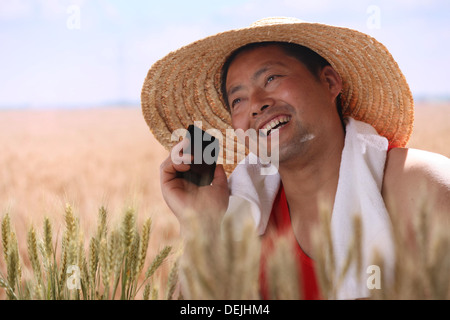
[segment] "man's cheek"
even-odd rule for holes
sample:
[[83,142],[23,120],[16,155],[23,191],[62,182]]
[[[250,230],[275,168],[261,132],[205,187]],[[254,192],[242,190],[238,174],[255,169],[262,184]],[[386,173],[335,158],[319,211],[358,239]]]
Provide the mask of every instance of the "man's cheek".
[[239,118],[235,116],[236,117],[232,117],[232,126],[234,130],[240,130],[244,131],[244,132],[248,130],[249,126],[248,122]]

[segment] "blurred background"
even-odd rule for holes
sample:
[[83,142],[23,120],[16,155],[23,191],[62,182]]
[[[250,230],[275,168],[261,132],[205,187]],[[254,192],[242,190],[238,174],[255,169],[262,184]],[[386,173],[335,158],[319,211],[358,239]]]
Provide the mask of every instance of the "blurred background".
[[416,100],[442,101],[450,98],[450,58],[450,2],[443,0],[368,0],[357,1],[337,0],[280,0],[276,1],[254,0],[200,1],[106,0],[0,0],[0,108],[77,108],[108,105],[139,105],[141,85],[152,63],[174,49],[206,36],[230,29],[248,26],[253,22],[266,16],[292,16],[308,22],[317,22],[352,28],[370,34],[386,45],[404,72]]

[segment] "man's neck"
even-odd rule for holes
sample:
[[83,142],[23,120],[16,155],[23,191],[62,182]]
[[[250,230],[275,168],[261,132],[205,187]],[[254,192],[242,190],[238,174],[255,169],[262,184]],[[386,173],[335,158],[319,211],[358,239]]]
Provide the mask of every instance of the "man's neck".
[[316,213],[319,207],[319,202],[330,210],[332,209],[339,179],[339,173],[341,158],[344,142],[344,136],[335,143],[327,145],[327,150],[322,150],[314,155],[311,155],[308,161],[303,161],[299,159],[290,163],[280,163],[279,171],[291,214],[298,214],[307,219],[312,213]]
[[298,242],[304,252],[311,257],[314,258],[311,236],[314,229],[320,220],[319,210],[326,210],[331,213],[333,209],[338,183],[341,158],[344,142],[344,138],[342,135],[342,139],[336,139],[334,144],[328,144],[329,148],[309,157],[309,161],[298,159],[291,165],[280,163],[279,171],[289,208],[293,231]]

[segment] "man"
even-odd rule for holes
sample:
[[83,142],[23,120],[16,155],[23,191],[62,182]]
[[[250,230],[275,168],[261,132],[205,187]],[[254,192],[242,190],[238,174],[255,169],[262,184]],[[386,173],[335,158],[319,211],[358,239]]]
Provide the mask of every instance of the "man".
[[[374,39],[352,30],[314,24],[307,24],[288,19],[266,19],[246,29],[232,31],[204,39],[167,56],[151,68],[142,92],[144,115],[156,137],[166,146],[173,147],[173,142],[168,142],[168,131],[186,127],[190,122],[203,120],[213,128],[223,129],[231,125],[233,129],[264,131],[268,150],[275,144],[279,157],[276,177],[256,175],[247,165],[217,166],[211,186],[198,187],[178,177],[177,173],[189,170],[190,164],[175,164],[170,156],[161,164],[161,187],[164,198],[183,228],[186,209],[221,218],[226,214],[242,216],[246,210],[251,213],[260,234],[266,233],[284,203],[291,228],[302,254],[314,260],[311,232],[319,221],[319,203],[332,213],[332,224],[339,263],[344,259],[344,252],[349,242],[348,230],[352,215],[361,212],[365,237],[362,248],[368,251],[375,249],[386,251],[386,257],[392,257],[392,246],[387,239],[389,214],[396,212],[411,233],[413,215],[421,205],[422,191],[426,189],[434,205],[432,211],[447,219],[450,211],[450,166],[448,158],[432,153],[404,148],[411,133],[413,117],[413,104],[408,85],[397,65],[385,48]],[[355,298],[367,295],[353,275],[345,280],[339,298]],[[191,160],[191,155],[181,155],[186,163]],[[234,170],[228,181],[226,171]],[[369,265],[370,258],[368,253],[364,261]],[[187,142],[180,142],[177,150]]]

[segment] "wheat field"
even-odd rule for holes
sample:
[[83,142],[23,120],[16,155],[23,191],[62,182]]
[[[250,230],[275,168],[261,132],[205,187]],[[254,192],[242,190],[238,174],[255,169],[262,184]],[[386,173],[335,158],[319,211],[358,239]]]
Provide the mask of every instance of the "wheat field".
[[[132,207],[137,213],[136,222],[140,227],[146,219],[152,218],[151,244],[148,250],[149,256],[153,256],[166,245],[170,245],[178,241],[178,224],[165,205],[159,189],[159,165],[168,154],[154,139],[143,119],[139,108],[112,107],[83,110],[14,110],[0,111],[0,217],[8,213],[17,235],[21,255],[26,256],[27,249],[26,236],[31,225],[40,231],[43,227],[44,217],[48,217],[52,222],[55,235],[62,235],[65,223],[64,218],[66,204],[70,204],[80,223],[88,244],[90,235],[95,232],[99,208],[103,205],[108,211],[108,224],[111,228],[117,224],[126,210]],[[4,262],[0,258],[0,271],[6,272]],[[30,266],[29,261],[24,261],[25,265]]]
[[8,211],[19,227],[41,222],[44,214],[57,220],[62,217],[61,210],[69,202],[79,214],[85,228],[89,229],[100,206],[107,206],[113,217],[130,205],[149,216],[154,216],[155,222],[159,223],[158,229],[167,233],[160,236],[170,238],[176,234],[177,225],[175,220],[169,213],[163,201],[159,188],[159,164],[168,154],[153,138],[146,125],[138,108],[116,108],[81,110],[6,111],[0,112],[0,144],[2,148],[0,156],[0,204],[2,212]]
[[[99,208],[103,206],[108,210],[108,224],[111,228],[119,223],[125,211],[131,207],[137,212],[136,223],[140,228],[149,217],[153,221],[148,256],[154,257],[167,245],[177,245],[180,239],[177,221],[164,203],[159,186],[159,165],[169,154],[153,137],[143,119],[140,107],[118,107],[63,110],[0,110],[0,218],[8,214],[17,236],[20,255],[27,256],[27,235],[32,225],[37,230],[42,230],[45,216],[52,222],[55,235],[61,238],[65,224],[65,208],[68,203],[79,219],[80,227],[88,245],[90,235],[96,232]],[[450,104],[416,104],[415,128],[408,146],[440,153],[450,158]],[[161,269],[160,283],[162,287],[168,276],[170,264],[166,263]],[[6,267],[0,257],[0,271],[6,274]],[[31,262],[24,260],[25,268],[31,268]],[[5,297],[0,289],[0,298]]]

